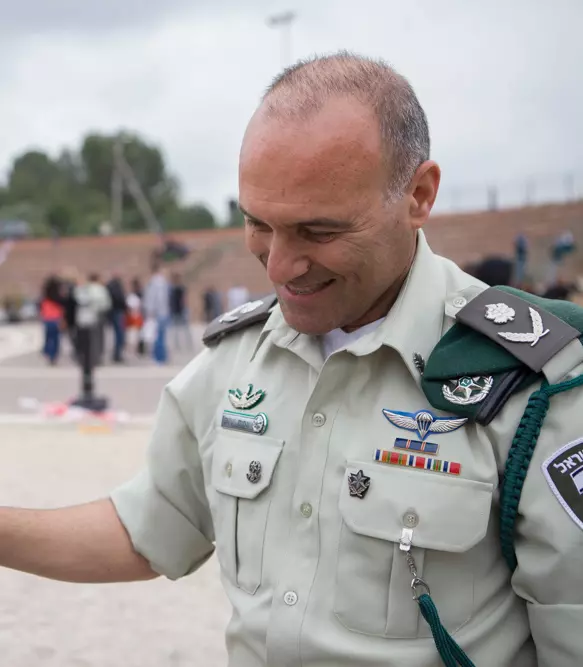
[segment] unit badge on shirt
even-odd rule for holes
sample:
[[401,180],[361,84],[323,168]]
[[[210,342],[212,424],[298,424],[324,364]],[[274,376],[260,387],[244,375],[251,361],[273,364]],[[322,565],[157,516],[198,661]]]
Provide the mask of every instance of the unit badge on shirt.
[[266,397],[266,392],[260,389],[254,390],[253,385],[249,384],[245,392],[239,389],[228,389],[228,396],[233,408],[246,410],[251,409],[259,404]]
[[583,437],[563,446],[546,459],[542,465],[542,471],[554,495],[565,510],[578,526],[583,530]]
[[449,417],[437,417],[427,410],[422,410],[415,413],[382,409],[383,415],[394,425],[400,428],[415,432],[423,442],[427,436],[433,434],[441,434],[451,432],[461,427],[467,422],[467,418]]
[[473,405],[483,401],[489,393],[493,385],[494,380],[492,376],[465,376],[460,378],[449,380],[442,386],[442,392],[445,399],[454,404],[461,405]]

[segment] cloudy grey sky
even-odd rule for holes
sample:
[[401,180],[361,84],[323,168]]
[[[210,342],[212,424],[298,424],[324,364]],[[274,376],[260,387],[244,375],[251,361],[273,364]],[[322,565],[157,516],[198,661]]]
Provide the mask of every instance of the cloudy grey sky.
[[[226,197],[236,196],[238,148],[246,123],[265,87],[280,68],[280,34],[266,25],[267,15],[293,8],[298,16],[293,29],[293,57],[346,49],[386,59],[411,80],[428,115],[433,139],[433,157],[440,162],[444,173],[440,205],[449,208],[458,187],[466,200],[482,183],[497,182],[522,197],[524,180],[532,174],[561,190],[566,172],[575,174],[575,185],[583,195],[583,94],[581,85],[583,2],[576,0],[293,0],[16,0],[0,0],[0,174],[5,174],[13,156],[27,148],[41,147],[55,153],[66,145],[75,146],[87,130],[135,129],[163,148],[172,171],[179,177],[185,201],[207,201],[218,215],[224,215]],[[543,186],[538,184],[538,197],[544,196]]]

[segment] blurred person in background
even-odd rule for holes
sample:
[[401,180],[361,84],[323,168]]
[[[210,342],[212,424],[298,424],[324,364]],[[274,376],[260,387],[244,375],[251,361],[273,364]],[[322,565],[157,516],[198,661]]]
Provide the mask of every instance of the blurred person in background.
[[75,289],[79,281],[79,276],[78,271],[74,268],[70,267],[63,271],[62,278],[62,288],[64,311],[64,321],[71,348],[71,356],[76,359],[77,353],[77,333],[76,314],[77,306],[75,298]]
[[74,291],[75,299],[77,305],[76,324],[79,333],[84,333],[86,339],[90,339],[91,357],[94,364],[101,363],[104,344],[104,324],[106,316],[111,306],[111,300],[108,291],[101,283],[98,274],[89,274],[87,281],[80,281]]
[[60,351],[60,344],[61,332],[64,322],[64,314],[62,284],[60,280],[55,276],[49,276],[46,280],[43,286],[40,307],[40,317],[44,327],[44,342],[43,353],[51,365],[57,364]]
[[184,347],[192,352],[193,349],[193,342],[190,327],[189,315],[187,307],[187,296],[186,287],[183,281],[182,276],[178,273],[173,273],[171,277],[170,296],[170,320],[173,333],[173,344],[176,350],[181,349],[181,338],[185,344]]
[[212,286],[209,286],[205,291],[203,295],[203,305],[204,319],[206,323],[209,323],[221,315],[223,311],[221,299],[219,292]]
[[250,298],[249,291],[246,286],[235,285],[228,289],[227,294],[227,310],[231,311],[243,305],[248,302]]
[[108,291],[111,303],[111,307],[109,313],[109,317],[112,327],[114,335],[114,345],[112,357],[113,363],[122,363],[125,344],[125,333],[127,308],[125,290],[120,276],[115,272],[106,287]]
[[144,292],[143,305],[146,321],[144,326],[147,330],[145,339],[152,342],[152,356],[157,363],[167,363],[168,355],[166,337],[168,324],[170,316],[170,286],[163,269],[155,262],[152,267],[152,274],[147,284]]
[[144,354],[144,349],[143,330],[144,320],[142,304],[142,298],[143,292],[139,278],[134,278],[131,283],[131,288],[126,300],[127,311],[126,312],[126,325],[127,343],[129,347],[136,355],[140,355]]

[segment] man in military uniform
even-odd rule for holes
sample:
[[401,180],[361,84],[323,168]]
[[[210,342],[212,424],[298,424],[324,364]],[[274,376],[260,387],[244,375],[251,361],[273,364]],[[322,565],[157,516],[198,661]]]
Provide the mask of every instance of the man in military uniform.
[[210,324],[204,339],[208,348],[167,386],[161,400],[145,470],[107,498],[84,506],[44,512],[7,509],[0,511],[0,565],[68,581],[123,581],[165,576],[174,580],[196,570],[217,550],[224,586],[235,611],[226,633],[231,667],[394,666],[569,667],[583,663],[583,577],[581,573],[583,464],[580,392],[582,311],[571,305],[566,309],[507,288],[490,289],[429,249],[422,232],[437,194],[441,171],[430,158],[426,118],[409,84],[385,64],[343,53],[302,63],[284,72],[271,86],[245,132],[240,161],[240,200],[248,248],[263,263],[278,297],[247,303]]

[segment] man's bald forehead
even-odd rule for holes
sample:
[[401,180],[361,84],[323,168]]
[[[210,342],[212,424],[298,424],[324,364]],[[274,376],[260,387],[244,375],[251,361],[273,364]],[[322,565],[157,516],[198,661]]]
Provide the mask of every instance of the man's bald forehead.
[[337,182],[346,184],[365,179],[372,187],[376,184],[382,188],[385,181],[385,172],[380,135],[376,118],[369,108],[352,99],[345,98],[326,102],[318,112],[314,112],[306,119],[273,116],[263,107],[259,108],[249,124],[241,150],[240,168],[248,172],[260,169],[264,180],[279,179],[289,187],[307,187],[312,183],[316,183],[322,175]]
[[430,147],[429,134],[426,117],[408,81],[384,62],[343,52],[338,54],[301,61],[278,76],[265,93],[257,117],[293,121],[306,122],[325,108],[327,104],[343,99],[351,99],[359,102],[374,114],[381,140],[391,194],[398,195],[405,189],[419,165],[429,158]]

